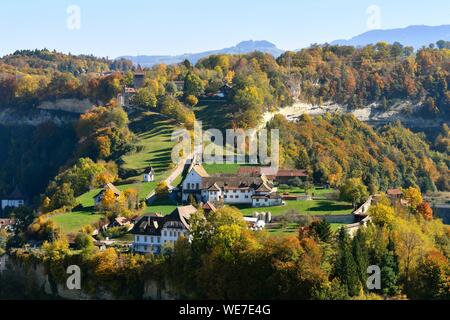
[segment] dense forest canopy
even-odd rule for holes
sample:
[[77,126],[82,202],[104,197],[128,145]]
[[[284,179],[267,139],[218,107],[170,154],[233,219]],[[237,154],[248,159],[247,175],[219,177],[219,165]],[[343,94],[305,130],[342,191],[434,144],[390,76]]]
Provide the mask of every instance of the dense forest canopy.
[[299,86],[298,94],[301,99],[315,103],[330,101],[348,105],[353,109],[361,108],[375,102],[379,104],[381,108],[387,109],[392,101],[399,100],[409,100],[422,106],[420,111],[421,115],[428,117],[442,116],[448,118],[450,114],[450,95],[449,91],[450,79],[450,49],[446,46],[423,48],[415,53],[411,47],[404,47],[398,43],[391,45],[384,43],[380,43],[360,48],[356,48],[348,46],[315,46],[296,52],[287,52],[278,59],[279,64],[288,69],[290,77],[299,81],[294,84]]
[[419,187],[424,191],[449,190],[449,183],[448,168],[450,164],[448,153],[432,152],[422,136],[415,134],[398,123],[392,124],[376,130],[358,120],[350,115],[334,115],[326,114],[325,116],[311,117],[306,115],[296,122],[290,122],[281,116],[277,116],[268,124],[268,128],[280,130],[281,151],[280,152],[282,166],[302,168],[308,169],[316,183],[329,183],[333,186],[340,186],[346,178],[357,178],[362,177],[366,185],[370,187],[372,193],[390,188],[401,187]]

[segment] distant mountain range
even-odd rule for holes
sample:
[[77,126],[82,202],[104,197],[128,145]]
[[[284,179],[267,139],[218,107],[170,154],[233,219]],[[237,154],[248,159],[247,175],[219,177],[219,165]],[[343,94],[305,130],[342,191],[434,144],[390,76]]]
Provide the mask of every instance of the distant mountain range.
[[138,64],[144,67],[150,67],[157,64],[175,64],[183,62],[184,60],[188,60],[192,63],[195,64],[201,59],[214,54],[244,54],[258,51],[271,54],[276,57],[280,56],[285,51],[278,48],[274,44],[267,41],[248,41],[244,41],[232,47],[222,49],[190,54],[185,54],[173,56],[157,56],[159,55],[151,56],[146,55],[134,56],[124,56],[117,59],[124,58],[130,60],[135,64]]
[[[431,43],[435,43],[440,40],[450,41],[450,25],[443,25],[441,26],[411,26],[400,29],[372,30],[347,40],[337,40],[330,43],[333,45],[343,45],[362,46],[383,41],[390,43],[399,42],[406,46],[413,46],[416,50]],[[201,59],[214,54],[244,54],[258,51],[271,54],[276,58],[286,51],[280,49],[273,43],[266,41],[244,41],[232,47],[222,49],[196,53],[177,55],[151,55],[129,56],[118,57],[130,60],[136,65],[140,65],[144,67],[150,67],[157,64],[176,64],[188,59],[193,65]]]
[[333,45],[341,45],[362,46],[383,41],[390,43],[398,42],[406,46],[411,46],[417,49],[421,48],[423,46],[427,46],[432,43],[435,43],[440,40],[450,41],[450,25],[443,25],[439,26],[411,26],[399,29],[379,30],[372,30],[352,38],[349,40],[337,40],[330,43]]

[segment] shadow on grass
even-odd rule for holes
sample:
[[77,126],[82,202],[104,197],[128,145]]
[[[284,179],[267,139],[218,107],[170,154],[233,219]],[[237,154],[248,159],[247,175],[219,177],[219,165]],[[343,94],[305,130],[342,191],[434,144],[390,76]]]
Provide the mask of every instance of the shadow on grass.
[[324,212],[331,211],[329,212],[336,211],[342,211],[351,210],[354,208],[350,205],[340,204],[336,204],[335,202],[331,201],[319,201],[317,206],[308,209],[309,212]]

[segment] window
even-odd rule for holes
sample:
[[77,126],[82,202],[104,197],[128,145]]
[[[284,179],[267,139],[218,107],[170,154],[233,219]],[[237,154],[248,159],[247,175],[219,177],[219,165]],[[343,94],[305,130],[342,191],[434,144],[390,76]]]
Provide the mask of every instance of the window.
[[234,190],[233,193],[237,193],[237,190]]
[[247,199],[250,197],[247,195],[244,197]]
[[140,240],[140,236],[136,236],[136,242],[139,242]]
[[197,190],[200,189],[200,186],[198,182],[196,185],[196,188]]
[[151,243],[155,242],[154,241],[154,237],[152,235],[151,239]]
[[144,242],[147,242],[148,238],[146,235],[144,238]]
[[227,197],[229,196],[225,195],[224,198],[227,199]]

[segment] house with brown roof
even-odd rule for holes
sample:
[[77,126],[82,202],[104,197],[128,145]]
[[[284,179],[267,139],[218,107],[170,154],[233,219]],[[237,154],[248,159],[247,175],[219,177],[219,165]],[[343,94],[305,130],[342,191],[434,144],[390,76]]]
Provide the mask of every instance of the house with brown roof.
[[122,192],[118,189],[112,183],[108,183],[99,193],[94,196],[94,200],[95,206],[97,206],[101,205],[102,201],[107,190],[111,190],[113,192],[117,199],[121,196]]
[[272,167],[241,167],[238,172],[238,175],[255,176],[260,176],[264,175],[270,180],[279,184],[288,184],[292,179],[299,178],[305,181],[308,177],[307,170],[287,169],[280,169]]
[[293,170],[280,169],[277,173],[275,179],[276,182],[280,184],[288,184],[292,179],[299,178],[303,180],[307,180],[308,175],[306,170]]
[[397,189],[388,189],[386,193],[388,197],[392,200],[397,200],[402,198],[403,193],[402,189],[401,189],[395,188]]
[[134,235],[133,248],[135,252],[146,254],[146,253],[161,254],[166,246],[171,247],[182,237],[189,238],[190,224],[190,217],[197,212],[196,208],[190,205],[189,206],[179,207],[176,209],[168,216],[163,216],[159,214],[150,214],[144,216],[138,220],[131,233]]
[[206,216],[212,212],[216,212],[217,210],[216,206],[211,202],[209,201],[202,205],[202,208]]

